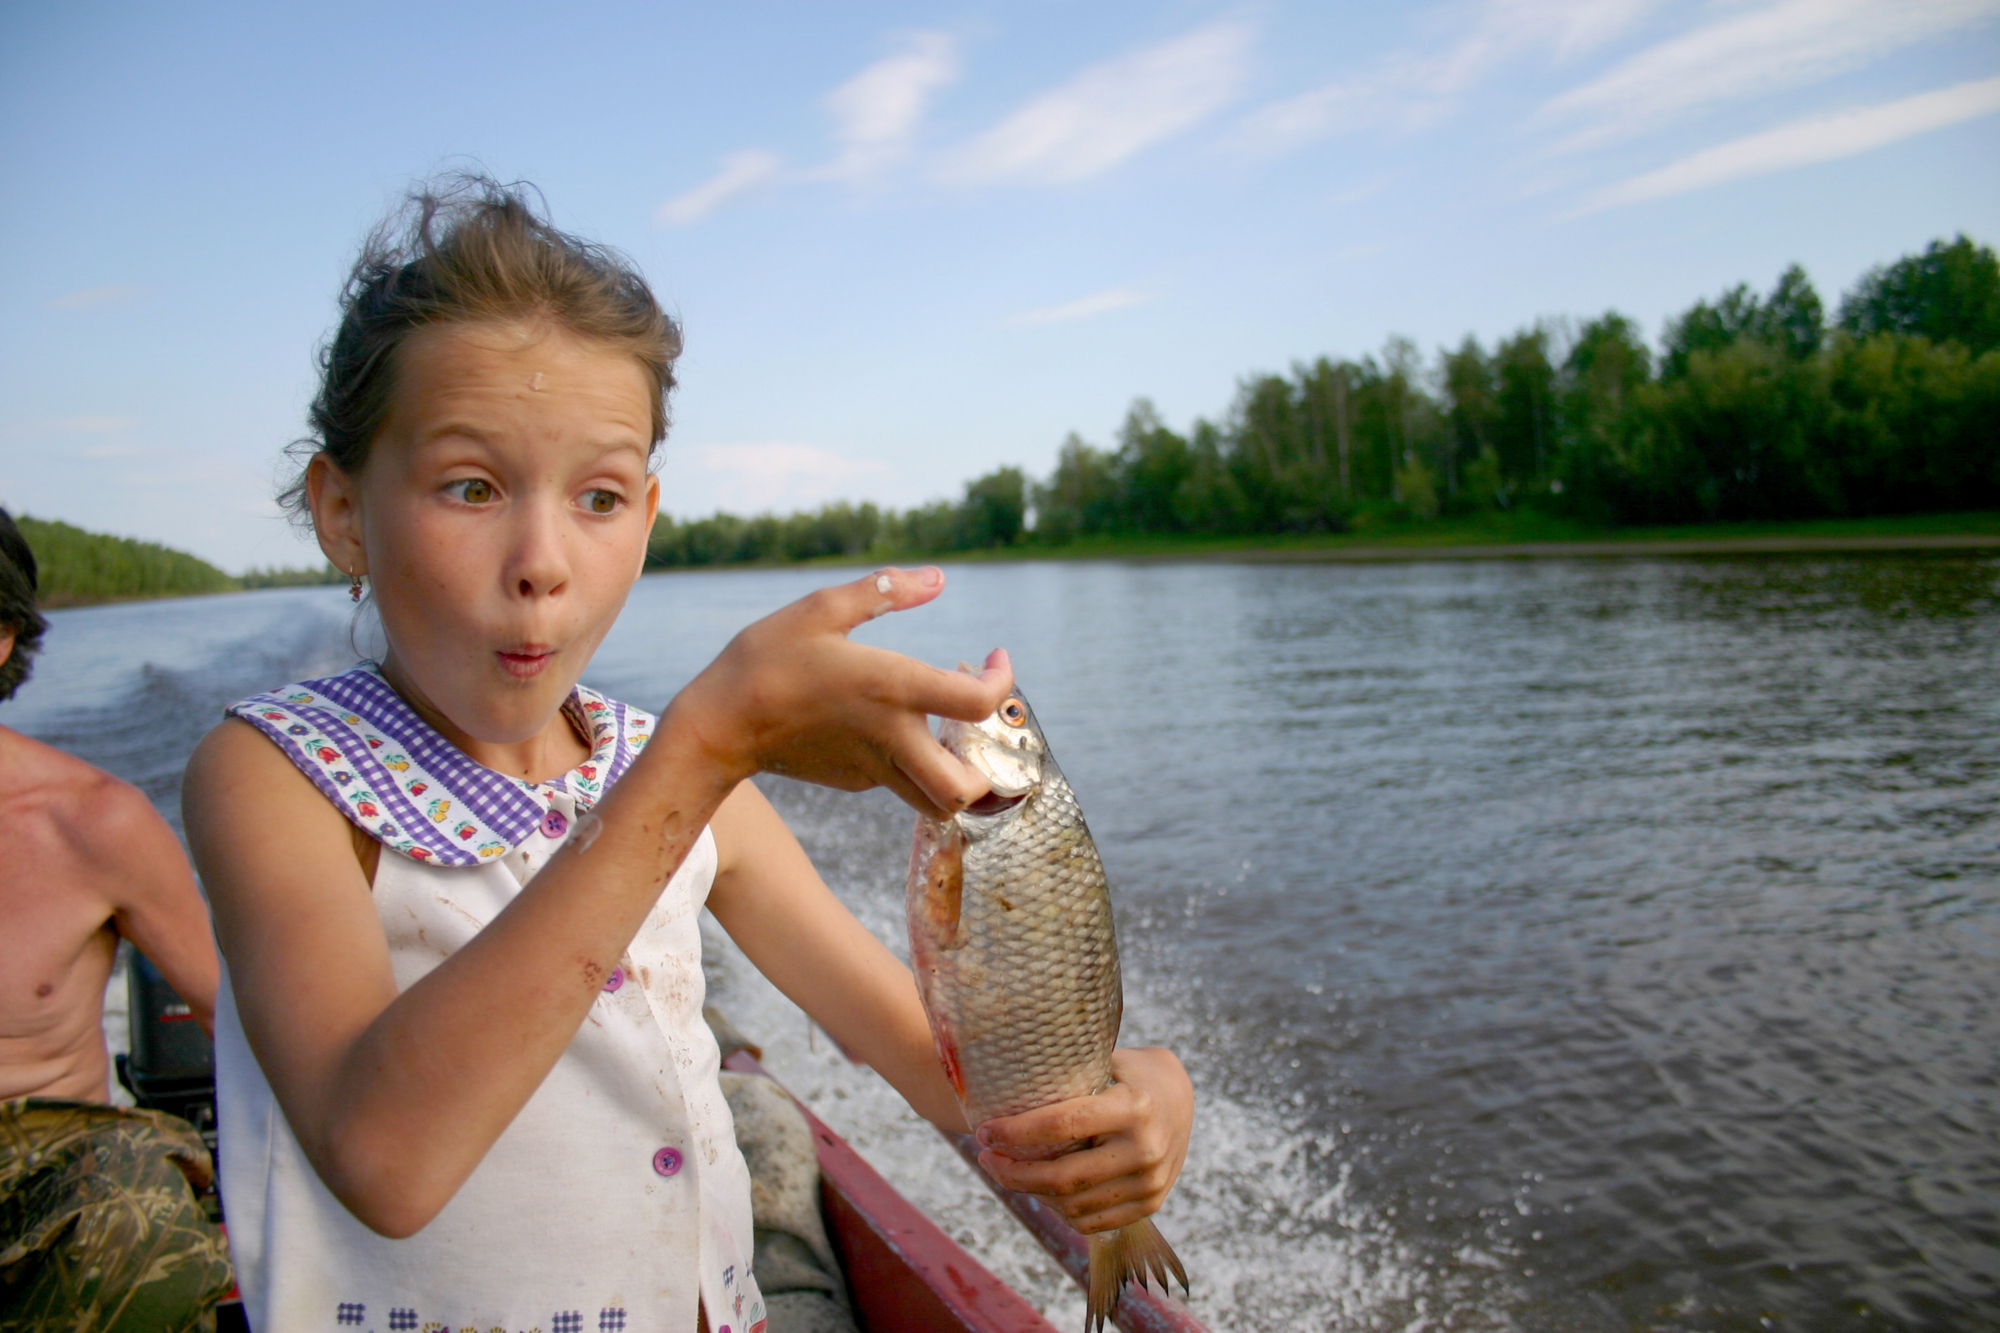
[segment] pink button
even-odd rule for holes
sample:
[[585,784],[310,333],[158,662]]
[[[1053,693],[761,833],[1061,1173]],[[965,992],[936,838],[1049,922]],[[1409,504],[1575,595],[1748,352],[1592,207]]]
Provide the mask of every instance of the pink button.
[[681,1169],[683,1158],[681,1151],[671,1147],[663,1147],[653,1155],[652,1163],[656,1173],[663,1177],[672,1177]]
[[624,983],[625,975],[621,967],[614,967],[607,979],[603,988],[606,992],[616,992]]
[[568,826],[568,822],[565,816],[555,809],[549,809],[540,824],[540,832],[546,837],[552,839],[560,838]]

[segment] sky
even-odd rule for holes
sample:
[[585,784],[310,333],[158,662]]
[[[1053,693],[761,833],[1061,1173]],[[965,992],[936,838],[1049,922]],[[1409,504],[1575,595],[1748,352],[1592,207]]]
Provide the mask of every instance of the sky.
[[2000,0],[1447,0],[1399,5],[1028,0],[1011,4],[103,4],[0,6],[0,497],[9,510],[190,549],[226,569],[319,562],[275,508],[285,445],[299,437],[339,287],[362,234],[420,178],[467,164],[539,186],[557,223],[630,254],[683,326],[687,345],[660,470],[668,513],[786,511],[840,498],[912,506],[1006,463],[1043,476],[1069,431],[1106,445],[1135,397],[1149,396],[1170,425],[1223,416],[1242,377],[1411,338],[1429,354],[1470,334],[1488,343],[1535,320],[1623,311],[1656,338],[1668,317],[1741,281],[1767,291],[1787,264],[1802,263],[1829,306],[1868,269],[1959,233],[2000,243]]

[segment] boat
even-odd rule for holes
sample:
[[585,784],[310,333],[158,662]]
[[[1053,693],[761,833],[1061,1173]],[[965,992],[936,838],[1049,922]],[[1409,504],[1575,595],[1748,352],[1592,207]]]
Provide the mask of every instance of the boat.
[[[862,1333],[1061,1333],[1029,1300],[997,1276],[892,1186],[854,1148],[798,1099],[818,1160],[822,1217],[846,1281],[852,1310]],[[199,1128],[213,1153],[216,1139],[212,1050],[180,999],[149,960],[133,951],[128,970],[132,1051],[117,1061],[119,1079],[140,1105],[180,1116]],[[945,1134],[976,1173],[1079,1285],[1087,1274],[1087,1242],[1052,1209],[1033,1196],[1004,1189],[977,1168],[977,1146],[969,1134]],[[1125,1333],[1206,1333],[1206,1329],[1181,1303],[1137,1284],[1127,1285],[1112,1320]],[[756,1051],[718,1022],[726,1070],[771,1078]],[[218,1333],[248,1333],[241,1302],[233,1291],[217,1309]],[[220,1201],[212,1192],[204,1202],[220,1220]]]

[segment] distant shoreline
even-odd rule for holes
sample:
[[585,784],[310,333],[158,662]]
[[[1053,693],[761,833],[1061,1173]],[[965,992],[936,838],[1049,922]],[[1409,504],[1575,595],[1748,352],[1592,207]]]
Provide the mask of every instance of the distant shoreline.
[[[1283,538],[1130,537],[1086,539],[1059,546],[1030,544],[970,551],[829,556],[803,562],[752,562],[647,569],[647,575],[783,569],[848,568],[920,561],[963,563],[1066,561],[1113,561],[1147,564],[1190,563],[1288,564],[1567,559],[1694,558],[1702,557],[2000,552],[2000,510],[1958,514],[1628,530],[1625,534],[1526,515],[1463,521],[1412,522],[1389,530]],[[186,596],[211,596],[265,589],[239,588],[130,593],[96,598],[58,598],[42,603],[45,611]]]
[[710,572],[725,569],[846,568],[921,560],[960,563],[1067,561],[1116,561],[1134,563],[1368,563],[1494,560],[1653,558],[2000,551],[2000,510],[1867,518],[1609,529],[1528,513],[1405,522],[1339,534],[1213,537],[1156,535],[1088,538],[1061,545],[1024,544],[964,551],[826,556],[803,562],[750,562],[648,569],[648,573]]
[[[1428,545],[1357,545],[1344,547],[1246,550],[1204,557],[1221,562],[1288,563],[1577,558],[1615,558],[1939,551],[2000,551],[2000,533],[1822,536],[1776,536],[1727,538],[1647,539]],[[1199,559],[1203,556],[1155,557],[1159,560]]]

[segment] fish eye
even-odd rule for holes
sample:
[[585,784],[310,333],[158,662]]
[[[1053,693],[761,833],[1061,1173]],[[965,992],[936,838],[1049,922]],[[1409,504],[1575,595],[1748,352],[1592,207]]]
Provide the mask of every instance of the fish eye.
[[999,712],[1002,719],[1011,726],[1018,727],[1024,726],[1026,722],[1026,710],[1018,700],[1010,699],[1001,708]]

